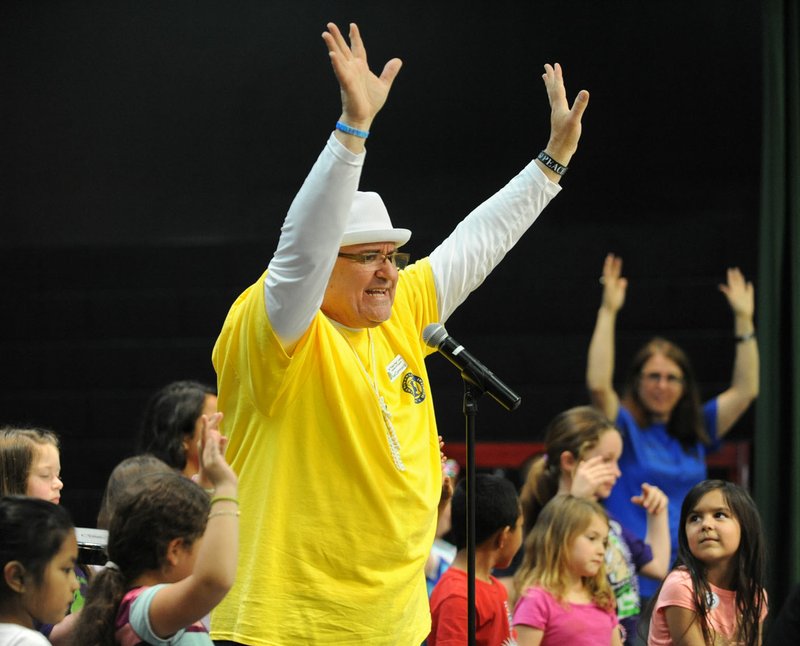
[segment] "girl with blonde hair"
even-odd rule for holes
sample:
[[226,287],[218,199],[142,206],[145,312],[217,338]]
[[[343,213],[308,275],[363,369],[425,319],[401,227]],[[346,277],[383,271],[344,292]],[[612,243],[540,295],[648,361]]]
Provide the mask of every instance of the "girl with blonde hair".
[[604,562],[609,530],[608,516],[602,506],[594,500],[559,494],[545,505],[525,542],[525,554],[523,562],[515,577],[515,583],[519,597],[513,619],[519,646],[541,646],[567,644],[574,646],[606,644],[621,646],[623,637],[615,612],[614,595],[607,581]]

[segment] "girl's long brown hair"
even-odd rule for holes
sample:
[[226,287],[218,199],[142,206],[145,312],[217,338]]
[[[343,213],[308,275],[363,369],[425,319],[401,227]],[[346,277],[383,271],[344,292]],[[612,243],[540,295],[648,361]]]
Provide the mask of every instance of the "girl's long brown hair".
[[683,448],[687,452],[695,448],[697,443],[710,444],[710,439],[704,427],[699,390],[692,366],[686,353],[675,344],[663,338],[655,337],[637,352],[628,370],[623,395],[623,404],[629,409],[640,426],[649,426],[651,422],[651,415],[642,402],[639,393],[643,366],[652,356],[659,354],[672,361],[679,367],[683,374],[683,394],[676,404],[667,423],[667,432],[680,441]]

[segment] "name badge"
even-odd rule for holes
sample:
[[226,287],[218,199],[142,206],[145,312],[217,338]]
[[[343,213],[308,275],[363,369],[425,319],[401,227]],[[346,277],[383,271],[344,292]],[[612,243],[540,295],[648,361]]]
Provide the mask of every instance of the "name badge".
[[407,361],[399,354],[387,365],[386,371],[390,381],[394,381],[397,377],[401,375],[408,366]]

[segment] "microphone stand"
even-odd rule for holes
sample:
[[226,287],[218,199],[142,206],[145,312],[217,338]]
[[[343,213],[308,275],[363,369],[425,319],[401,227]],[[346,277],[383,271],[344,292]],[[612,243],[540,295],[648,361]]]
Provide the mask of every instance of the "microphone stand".
[[485,391],[475,384],[467,374],[462,371],[461,375],[464,382],[464,394],[463,411],[465,416],[466,428],[467,483],[466,492],[467,522],[468,601],[468,646],[476,646],[476,609],[475,605],[476,597],[475,566],[476,566],[475,501],[474,494],[476,489],[475,456],[476,419],[478,408],[478,400]]
[[464,397],[463,410],[466,420],[467,483],[466,490],[467,525],[468,623],[468,646],[476,646],[476,591],[475,587],[476,551],[475,523],[476,519],[475,499],[476,487],[475,456],[476,418],[478,408],[477,401],[486,392],[504,408],[510,411],[516,409],[521,402],[521,398],[498,379],[451,337],[440,323],[427,325],[422,335],[424,342],[429,346],[438,350],[454,365],[458,368],[464,383]]

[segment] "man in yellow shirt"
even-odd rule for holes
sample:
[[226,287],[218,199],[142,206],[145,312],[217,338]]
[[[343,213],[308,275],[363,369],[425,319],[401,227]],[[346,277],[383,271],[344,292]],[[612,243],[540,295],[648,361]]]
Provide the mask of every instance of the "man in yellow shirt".
[[384,103],[402,62],[390,59],[379,76],[369,71],[364,45],[356,25],[350,25],[349,45],[335,25],[329,23],[323,37],[341,90],[342,112],[336,127],[289,209],[277,249],[265,273],[234,302],[213,351],[230,463],[240,475],[241,541],[236,586],[212,615],[212,636],[219,644],[374,644],[419,646],[431,628],[423,566],[433,540],[441,483],[441,466],[434,411],[424,359],[431,352],[420,336],[427,324],[445,320],[512,247],[559,189],[558,182],[576,148],[588,93],[581,91],[571,109],[567,103],[560,66],[545,65],[544,79],[552,109],[550,139],[545,150],[505,187],[473,211],[431,255],[407,267],[408,255],[398,251],[412,232],[394,227],[379,195],[357,191],[370,124]]

